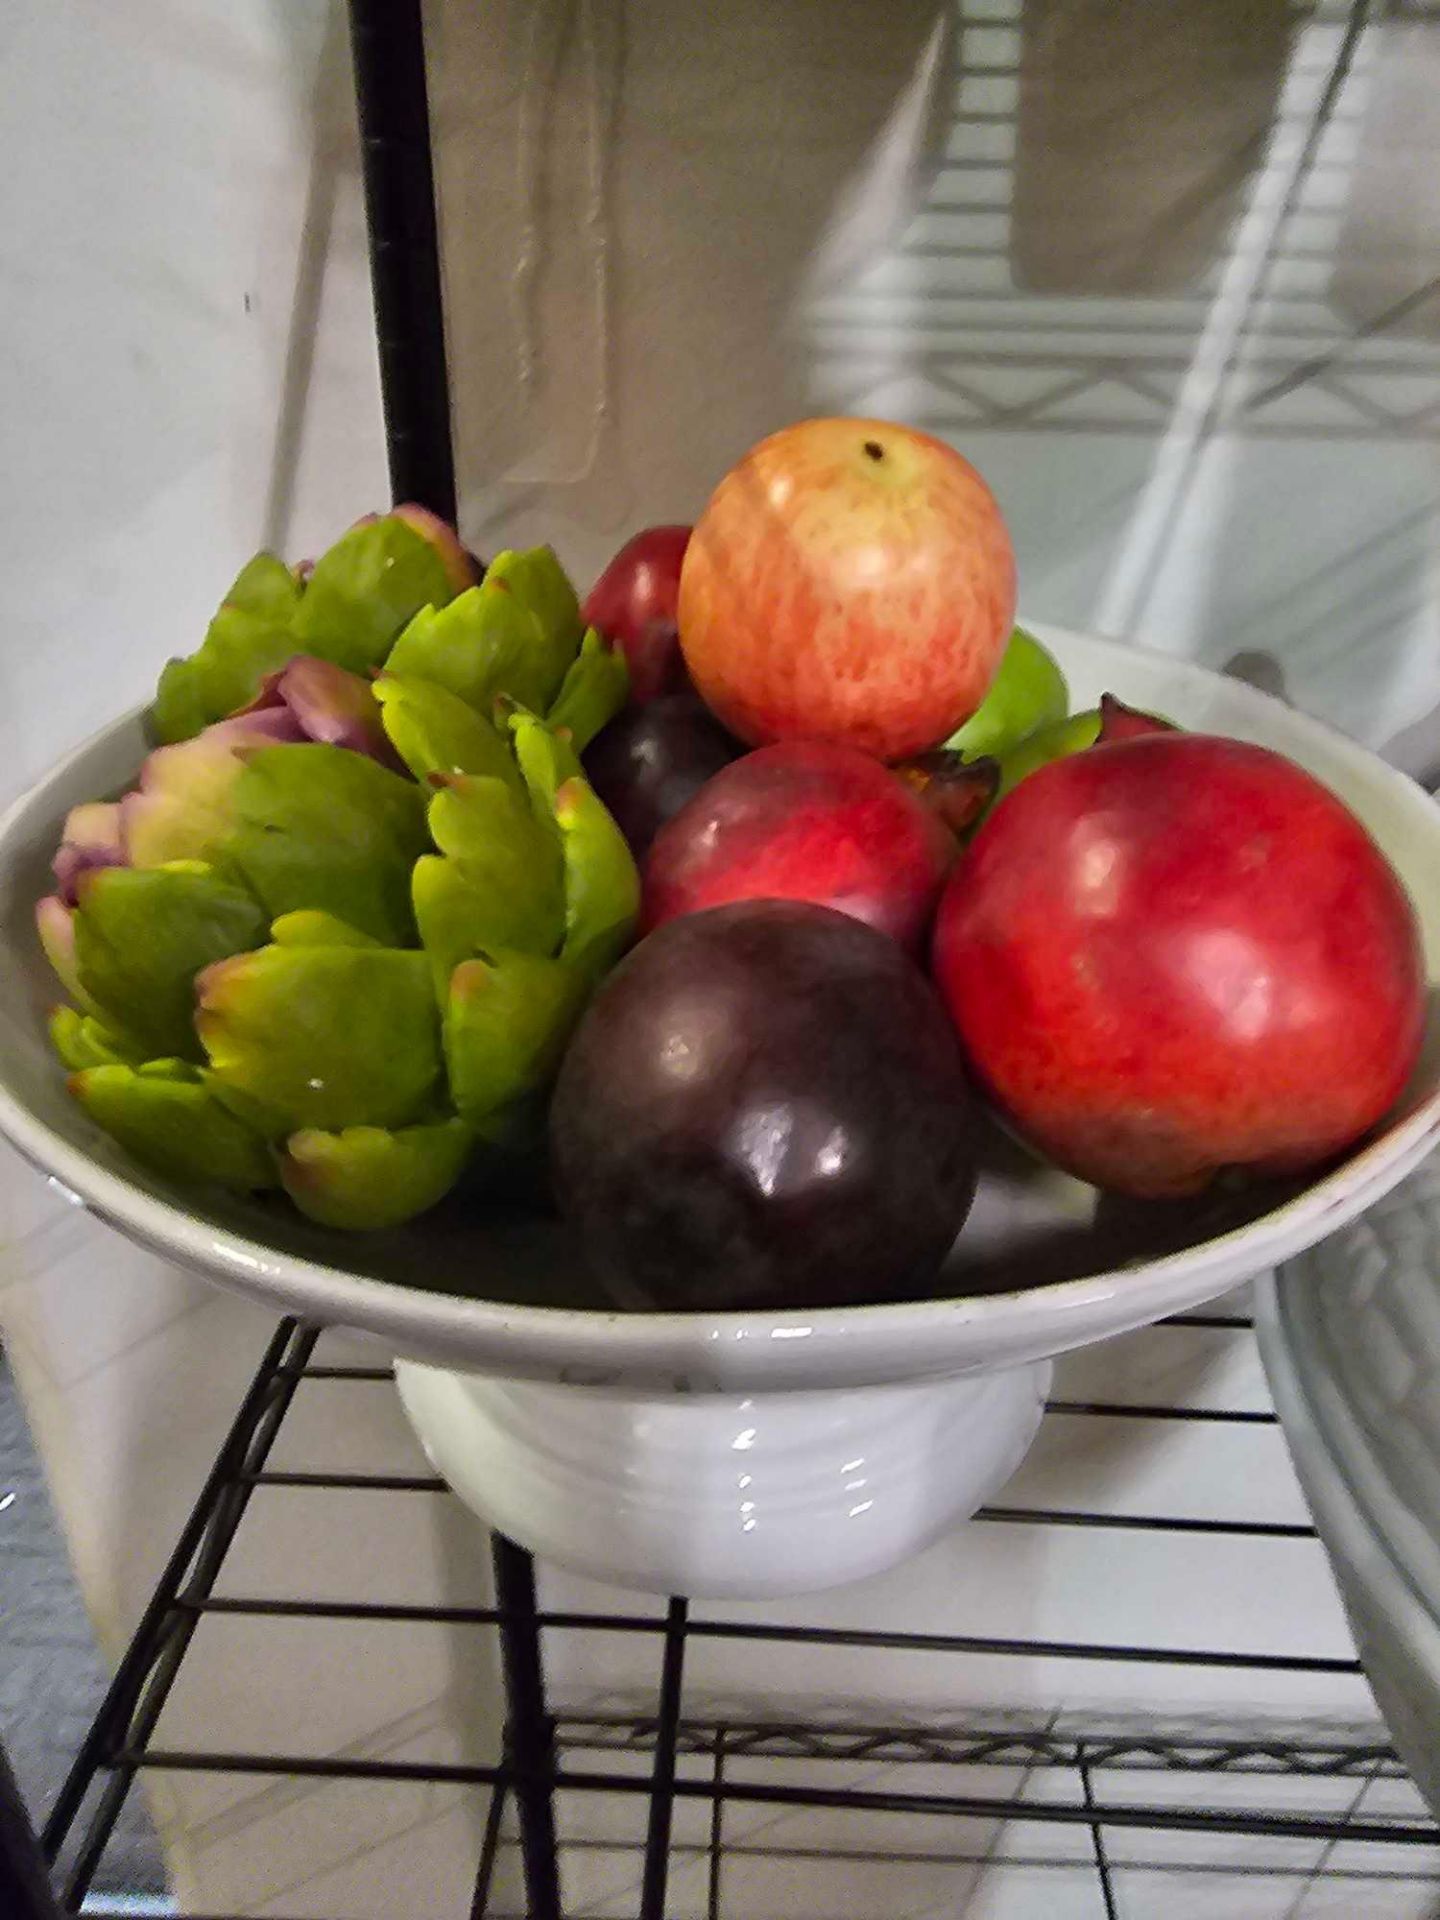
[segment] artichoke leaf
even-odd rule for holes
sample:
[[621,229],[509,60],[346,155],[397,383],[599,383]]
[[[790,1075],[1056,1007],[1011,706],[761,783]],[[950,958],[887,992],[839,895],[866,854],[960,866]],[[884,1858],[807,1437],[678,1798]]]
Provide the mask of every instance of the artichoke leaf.
[[487,569],[486,580],[504,587],[534,615],[551,655],[567,666],[580,644],[583,626],[578,597],[552,547],[547,544],[530,549],[500,551]]
[[555,732],[547,722],[527,711],[513,711],[506,718],[514,742],[515,754],[537,817],[545,823],[547,831],[554,832],[554,806],[559,787],[568,779],[584,777],[578,750],[568,736]]
[[545,719],[551,729],[565,732],[576,754],[583,754],[591,742],[625,704],[629,688],[629,670],[623,650],[608,643],[595,628],[586,629],[583,642]]
[[37,903],[35,911],[37,934],[49,964],[68,994],[89,1014],[99,1011],[80,980],[76,948],[75,911],[59,894],[43,896]]
[[211,964],[259,945],[266,937],[268,918],[250,893],[204,863],[178,862],[152,869],[100,868],[82,877],[74,923],[78,979],[88,1000],[105,1016],[104,1025],[131,1034],[148,1054],[198,1059],[200,1051],[194,1027],[195,975]]
[[422,608],[446,606],[454,591],[451,575],[437,546],[405,518],[392,514],[358,523],[316,560],[293,618],[294,653],[312,654],[361,674],[382,665],[398,635]]
[[138,1069],[121,1063],[98,1065],[72,1075],[71,1091],[94,1120],[137,1159],[167,1177],[186,1182],[210,1182],[241,1191],[259,1190],[278,1184],[274,1161],[265,1143],[226,1107],[201,1072],[177,1073],[183,1062],[156,1062]]
[[235,711],[255,695],[264,676],[282,667],[297,650],[291,626],[302,592],[294,573],[276,555],[262,551],[244,566],[211,622],[201,646],[191,656],[171,660],[162,671],[150,720],[162,743],[187,740],[210,723]]
[[442,683],[387,671],[378,677],[373,690],[381,706],[383,723],[389,742],[418,781],[425,782],[459,773],[497,778],[518,789],[519,775],[507,739],[481,714]]
[[587,999],[590,982],[584,973],[558,959],[512,951],[500,951],[460,963],[452,975],[444,1022],[444,1045],[452,1098],[461,1117],[487,1132],[515,1104],[547,1090],[558,1070],[564,1047]]
[[287,947],[338,946],[346,947],[376,948],[384,944],[335,916],[321,910],[299,909],[278,917],[270,927],[271,944]]
[[431,961],[436,994],[443,1002],[454,967],[462,960],[501,946],[553,954],[563,935],[564,909],[560,847],[553,830],[539,821],[525,796],[496,780],[464,776],[450,780],[432,799],[428,815],[431,835],[441,853],[418,860],[412,875],[412,903],[422,942]]
[[434,1206],[449,1192],[465,1166],[473,1143],[469,1128],[460,1120],[452,1118],[393,1131],[362,1125],[337,1132],[305,1129],[290,1135],[280,1161],[280,1176],[287,1192],[301,1213],[326,1227],[349,1230],[379,1230],[397,1226]]
[[234,1110],[275,1140],[306,1127],[335,1132],[353,1126],[401,1127],[422,1118],[441,1072],[439,1024],[426,958],[422,953],[375,947],[272,945],[208,967],[197,982],[198,1010],[195,1024],[218,1092]]
[[83,1013],[70,1006],[61,1006],[54,1010],[49,1023],[49,1034],[56,1052],[69,1071],[75,1072],[106,1065],[139,1065],[143,1059],[143,1049],[122,1034],[112,1031],[93,1015]]
[[584,778],[571,778],[563,783],[556,796],[555,815],[561,836],[565,876],[565,933],[560,957],[594,979],[609,970],[632,942],[640,906],[640,880],[633,856],[615,821]]
[[258,749],[250,754],[230,794],[235,822],[216,853],[244,879],[272,920],[301,909],[321,910],[387,946],[407,945],[415,939],[409,892],[412,866],[427,845],[422,791],[412,782],[345,748],[314,743]]
[[495,575],[493,565],[482,584],[463,593],[442,607],[426,609],[402,631],[388,657],[389,672],[438,683],[487,717],[497,696],[504,694],[540,712],[555,698],[574,653],[574,645],[563,651],[548,643],[537,615]]

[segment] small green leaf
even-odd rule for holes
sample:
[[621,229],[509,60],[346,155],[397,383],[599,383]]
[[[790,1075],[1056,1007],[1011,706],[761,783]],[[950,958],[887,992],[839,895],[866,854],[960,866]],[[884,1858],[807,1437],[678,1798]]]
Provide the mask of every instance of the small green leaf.
[[471,959],[457,966],[451,980],[444,1021],[444,1044],[452,1098],[462,1118],[487,1131],[514,1105],[548,1089],[557,1071],[564,1048],[587,998],[590,982],[584,973],[555,959],[519,952],[497,952],[485,959]]
[[503,946],[550,954],[558,946],[563,930],[562,869],[558,839],[537,820],[525,796],[496,780],[460,775],[435,794],[429,809],[430,832],[442,855],[420,858],[412,872],[412,896],[415,918],[432,965],[437,993],[443,1000],[452,971],[460,960]]
[[178,863],[147,870],[119,868],[97,869],[82,877],[74,920],[79,980],[88,998],[106,1015],[105,1024],[132,1033],[148,1054],[199,1058],[194,1022],[194,976],[210,964],[258,945],[266,937],[267,917],[249,893],[200,863]]
[[415,952],[347,946],[269,947],[209,967],[198,982],[197,1031],[208,1055],[217,1089],[229,1104],[276,1139],[308,1126],[329,1131],[354,1126],[402,1127],[422,1116],[440,1073],[438,1020],[425,955]]
[[243,877],[273,920],[298,909],[321,909],[390,947],[410,944],[416,938],[409,900],[411,868],[427,844],[423,793],[412,782],[345,748],[301,743],[252,751],[231,793],[236,824],[216,852]]
[[633,937],[640,904],[640,880],[631,851],[608,811],[585,779],[572,778],[563,784],[556,795],[556,818],[561,834],[565,874],[565,934],[561,957],[593,978],[605,973],[628,947]]
[[487,718],[497,695],[507,694],[533,710],[543,711],[555,697],[575,649],[561,650],[546,638],[537,615],[495,576],[493,566],[484,583],[463,593],[443,607],[426,609],[404,629],[386,662],[390,672],[441,684]]
[[152,1063],[172,1069],[162,1072],[120,1064],[101,1065],[74,1074],[69,1087],[94,1120],[139,1160],[165,1176],[187,1182],[212,1182],[244,1192],[277,1185],[276,1169],[266,1145],[222,1104],[204,1075],[193,1070],[185,1078],[172,1070],[179,1063]]
[[137,1044],[104,1026],[95,1016],[82,1013],[69,1006],[60,1006],[52,1014],[49,1026],[51,1040],[63,1063],[72,1073],[107,1065],[139,1065],[144,1055]]
[[392,514],[353,527],[316,561],[293,619],[294,653],[311,653],[359,673],[381,666],[399,634],[422,608],[446,606],[454,590],[443,558],[435,545],[405,519]]
[[573,658],[581,640],[583,624],[577,595],[551,546],[545,545],[526,550],[503,550],[495,556],[487,570],[486,580],[503,586],[534,614],[551,655],[567,664]]
[[377,678],[373,689],[382,709],[383,724],[390,743],[418,781],[460,773],[497,777],[516,787],[520,780],[508,742],[483,715],[446,687],[436,682],[386,671]]
[[261,552],[245,565],[211,622],[202,646],[188,658],[171,660],[161,674],[151,718],[157,735],[165,743],[186,740],[211,722],[230,714],[253,698],[264,675],[279,668],[297,651],[291,625],[302,591],[292,571],[274,554]]
[[545,721],[551,729],[564,729],[576,753],[582,755],[593,739],[624,705],[629,690],[629,669],[622,649],[610,645],[596,629],[589,628]]
[[555,799],[561,785],[568,779],[585,777],[578,753],[570,739],[553,731],[547,723],[529,712],[517,711],[508,715],[508,724],[514,743],[516,757],[537,816],[553,833]]
[[464,775],[451,777],[433,793],[426,816],[430,835],[439,851],[473,865],[515,875],[518,883],[530,876],[558,880],[560,863],[554,840],[537,820],[524,791],[489,777]]
[[281,916],[271,924],[271,942],[277,946],[294,947],[335,946],[366,948],[378,948],[382,943],[331,914],[319,910],[299,909]]
[[350,1230],[378,1230],[397,1226],[434,1206],[451,1189],[463,1169],[473,1144],[470,1131],[460,1120],[454,1119],[392,1131],[359,1126],[333,1133],[308,1128],[290,1135],[280,1164],[282,1183],[300,1211],[324,1226]]

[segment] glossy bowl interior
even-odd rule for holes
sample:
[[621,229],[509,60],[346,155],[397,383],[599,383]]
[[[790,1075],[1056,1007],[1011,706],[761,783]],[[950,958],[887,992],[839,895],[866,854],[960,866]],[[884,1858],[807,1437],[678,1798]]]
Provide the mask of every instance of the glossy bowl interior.
[[[124,787],[145,753],[139,717],[129,715],[80,748],[25,797],[0,824],[0,946],[9,987],[0,1011],[0,1128],[29,1159],[121,1231],[180,1263],[284,1309],[377,1332],[399,1353],[487,1373],[659,1391],[741,1392],[884,1384],[964,1373],[1045,1357],[1195,1305],[1321,1239],[1392,1187],[1440,1135],[1440,1023],[1433,1013],[1421,1068],[1384,1130],[1319,1181],[1182,1205],[1125,1206],[1039,1164],[995,1131],[972,1215],[933,1299],[862,1308],[722,1315],[614,1314],[588,1278],[582,1250],[558,1222],[494,1203],[453,1203],[399,1232],[343,1237],[309,1225],[280,1202],[179,1191],[131,1162],[69,1099],[44,1029],[57,990],[34,936],[33,911],[68,806]],[[1419,788],[1357,746],[1254,689],[1184,662],[1040,626],[1067,671],[1077,708],[1110,688],[1132,704],[1165,712],[1185,726],[1257,741],[1288,753],[1332,787],[1364,819],[1409,886],[1423,923],[1431,982],[1440,976],[1440,811]]]

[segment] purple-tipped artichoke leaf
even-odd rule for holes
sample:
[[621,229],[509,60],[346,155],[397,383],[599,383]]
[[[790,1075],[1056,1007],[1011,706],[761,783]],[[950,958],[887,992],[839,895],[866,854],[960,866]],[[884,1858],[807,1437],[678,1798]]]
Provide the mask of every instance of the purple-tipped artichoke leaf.
[[177,860],[214,861],[234,825],[233,795],[244,766],[244,753],[266,739],[263,714],[244,721],[230,720],[209,728],[192,740],[154,750],[142,766],[137,788],[119,803],[124,844],[131,865],[149,869]]
[[452,593],[457,594],[478,583],[485,572],[484,566],[462,541],[455,527],[429,509],[415,502],[403,502],[392,508],[393,516],[409,526],[429,542],[443,565]]
[[77,883],[81,873],[97,867],[125,865],[128,861],[123,839],[120,803],[91,802],[70,809],[63,828],[61,845],[51,865],[61,897],[70,905],[75,904]]
[[268,676],[256,700],[236,720],[257,719],[266,714],[283,715],[290,731],[275,737],[339,746],[365,754],[394,771],[405,771],[385,734],[371,682],[333,663],[311,656],[297,656],[279,673]]

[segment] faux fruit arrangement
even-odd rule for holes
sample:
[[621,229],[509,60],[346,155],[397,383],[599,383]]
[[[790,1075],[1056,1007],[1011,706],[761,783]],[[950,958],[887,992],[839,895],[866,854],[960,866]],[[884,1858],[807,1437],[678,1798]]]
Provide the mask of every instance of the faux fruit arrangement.
[[1015,564],[1000,511],[976,470],[939,440],[883,421],[822,419],[771,435],[724,478],[697,523],[642,531],[617,554],[582,605],[548,548],[476,562],[451,529],[414,507],[362,522],[309,568],[261,555],[241,573],[196,654],[165,669],[152,716],[157,742],[134,792],[72,812],[39,928],[72,1001],[52,1023],[77,1099],[130,1151],[171,1178],[285,1193],[331,1227],[390,1227],[433,1205],[482,1162],[493,1190],[545,1160],[554,1195],[619,1304],[652,1308],[816,1306],[931,1288],[973,1199],[980,1102],[1058,1166],[1122,1195],[1187,1195],[1236,1170],[1258,1177],[1322,1167],[1376,1126],[1399,1096],[1419,1053],[1426,983],[1416,914],[1369,834],[1331,793],[1281,754],[1179,728],[1112,695],[1076,715],[1056,661],[1014,620]]

